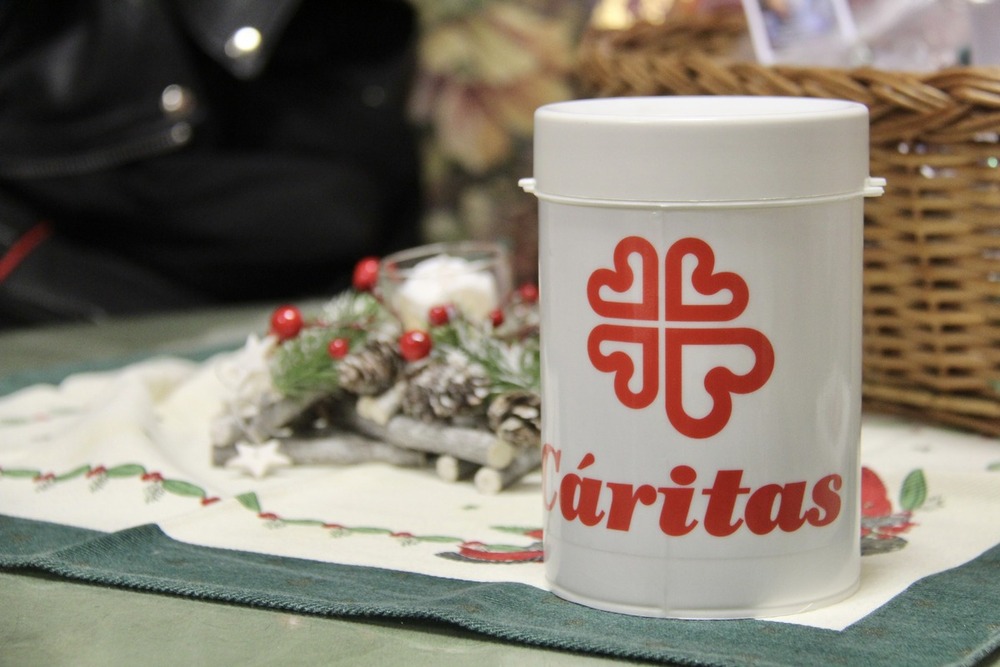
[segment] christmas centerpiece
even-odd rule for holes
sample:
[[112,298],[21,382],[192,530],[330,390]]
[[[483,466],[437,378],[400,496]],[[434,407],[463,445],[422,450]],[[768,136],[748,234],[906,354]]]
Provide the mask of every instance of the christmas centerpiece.
[[346,464],[378,460],[401,466],[432,467],[448,481],[471,480],[481,492],[498,493],[540,465],[540,430],[538,290],[533,284],[511,290],[509,261],[501,245],[463,241],[418,247],[380,259],[366,258],[357,263],[352,287],[310,313],[288,304],[274,310],[266,337],[250,336],[244,348],[219,370],[229,393],[223,409],[212,424],[213,462],[262,476],[274,467],[296,464]]

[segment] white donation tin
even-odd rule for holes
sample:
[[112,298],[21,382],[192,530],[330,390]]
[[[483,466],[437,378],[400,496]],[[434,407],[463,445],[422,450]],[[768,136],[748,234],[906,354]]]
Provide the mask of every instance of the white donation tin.
[[868,178],[868,112],[864,105],[840,100],[719,96],[592,99],[553,104],[536,110],[533,177],[520,183],[539,200],[542,364],[544,540],[547,579],[556,595],[593,607],[636,615],[696,618],[762,617],[801,612],[841,600],[857,589],[860,568],[859,451],[863,197],[881,194],[884,180]]

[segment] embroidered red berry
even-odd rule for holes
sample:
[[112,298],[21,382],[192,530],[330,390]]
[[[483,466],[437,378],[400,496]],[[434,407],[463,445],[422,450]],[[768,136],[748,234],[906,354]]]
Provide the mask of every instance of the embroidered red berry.
[[539,296],[539,290],[537,285],[533,283],[525,283],[518,288],[518,293],[522,301],[526,303],[537,303]]
[[443,305],[438,305],[430,308],[428,314],[428,322],[433,326],[441,326],[447,324],[451,318],[451,310],[449,306]]
[[365,257],[356,263],[352,277],[352,285],[356,290],[364,292],[369,292],[373,290],[377,284],[380,262],[378,257]]
[[494,327],[498,327],[502,325],[505,320],[505,316],[503,311],[499,308],[491,311],[489,317]]
[[282,341],[288,340],[297,336],[303,327],[304,321],[301,312],[297,307],[290,305],[284,305],[277,308],[272,314],[270,322],[271,332],[275,335]]
[[411,330],[404,333],[400,338],[399,343],[400,353],[406,361],[416,361],[424,358],[429,354],[432,346],[432,342],[430,337],[425,331],[419,330]]
[[331,340],[328,344],[327,349],[329,356],[333,359],[341,359],[345,357],[349,351],[350,347],[350,343],[348,339],[340,337]]

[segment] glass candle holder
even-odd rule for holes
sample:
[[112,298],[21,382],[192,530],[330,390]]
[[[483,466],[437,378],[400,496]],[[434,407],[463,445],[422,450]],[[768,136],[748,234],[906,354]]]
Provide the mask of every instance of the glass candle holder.
[[386,255],[379,264],[378,291],[386,307],[397,315],[406,329],[427,328],[431,309],[441,306],[454,309],[470,320],[486,319],[492,311],[501,306],[511,288],[511,266],[507,250],[499,243],[483,241],[462,241],[429,244]]

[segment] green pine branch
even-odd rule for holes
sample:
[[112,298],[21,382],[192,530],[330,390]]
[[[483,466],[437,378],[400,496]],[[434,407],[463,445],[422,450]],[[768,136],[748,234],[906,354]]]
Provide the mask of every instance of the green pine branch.
[[330,300],[309,322],[297,336],[280,344],[275,353],[271,366],[272,381],[276,389],[285,396],[293,398],[308,395],[337,393],[339,389],[338,360],[331,358],[329,348],[331,341],[340,338],[347,340],[351,349],[358,349],[363,346],[371,334],[391,325],[392,317],[371,294],[349,290]]

